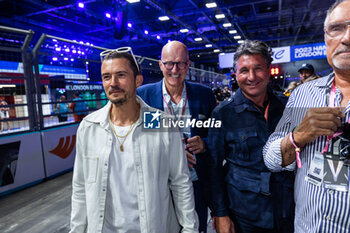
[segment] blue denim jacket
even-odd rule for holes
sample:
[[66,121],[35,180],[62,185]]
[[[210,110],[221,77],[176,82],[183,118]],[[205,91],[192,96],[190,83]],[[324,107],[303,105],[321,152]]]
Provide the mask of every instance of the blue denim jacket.
[[294,173],[287,172],[275,173],[271,173],[266,167],[263,160],[262,150],[269,136],[274,130],[284,110],[285,102],[272,93],[270,89],[268,91],[269,98],[268,119],[266,122],[263,112],[254,106],[253,102],[247,99],[242,93],[239,88],[235,95],[215,108],[211,117],[222,121],[222,127],[218,129],[209,129],[208,144],[210,152],[210,158],[208,162],[210,170],[211,206],[214,216],[230,216],[235,215],[245,219],[253,225],[264,228],[274,228],[274,220],[278,226],[286,227],[286,220],[293,232],[294,201],[293,198],[293,191]]

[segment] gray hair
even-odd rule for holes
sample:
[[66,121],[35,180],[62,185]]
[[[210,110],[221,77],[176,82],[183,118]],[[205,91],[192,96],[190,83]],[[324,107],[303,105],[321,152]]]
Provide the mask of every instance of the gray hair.
[[328,25],[329,18],[334,9],[340,4],[346,0],[336,0],[334,4],[327,10],[327,14],[324,22],[324,28],[325,30],[327,23]]
[[272,57],[273,55],[272,49],[265,43],[261,41],[257,40],[252,41],[250,40],[245,40],[238,48],[234,56],[234,67],[236,70],[237,63],[239,59],[242,55],[246,55],[261,54],[265,60],[268,67],[270,66],[273,59]]

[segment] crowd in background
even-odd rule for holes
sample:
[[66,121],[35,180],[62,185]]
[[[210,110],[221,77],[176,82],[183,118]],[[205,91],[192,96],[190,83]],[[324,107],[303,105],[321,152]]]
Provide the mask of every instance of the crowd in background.
[[[299,68],[298,71],[300,80],[299,82],[293,81],[289,83],[288,87],[284,90],[279,86],[278,85],[274,85],[270,83],[271,88],[278,94],[282,94],[282,92],[285,96],[289,97],[293,90],[297,87],[304,83],[306,83],[314,80],[320,78],[320,76],[316,74],[316,72],[312,64],[307,63],[303,63]],[[220,87],[212,88],[212,90],[216,99],[217,105],[221,102],[229,98],[233,95],[234,95],[237,90],[239,87],[236,81],[235,76],[233,76],[231,81],[229,85]]]
[[80,122],[88,113],[89,108],[87,103],[84,101],[79,92],[75,92],[73,96],[72,102],[69,104],[66,100],[66,96],[61,94],[60,99],[57,100],[58,104],[55,105],[55,110],[57,115],[58,113],[58,118],[59,122],[66,122],[67,120],[69,111],[73,112],[74,116],[74,122]]

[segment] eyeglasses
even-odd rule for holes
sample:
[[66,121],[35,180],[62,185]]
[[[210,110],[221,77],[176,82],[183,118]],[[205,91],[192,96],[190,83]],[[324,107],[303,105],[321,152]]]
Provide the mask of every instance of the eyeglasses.
[[173,69],[173,68],[176,63],[176,66],[180,69],[185,69],[187,65],[187,62],[182,62],[184,61],[178,62],[174,62],[168,61],[170,62],[163,62],[162,60],[162,63],[166,69],[170,70]]
[[103,62],[103,60],[106,56],[112,52],[121,53],[130,53],[132,55],[133,59],[138,71],[140,72],[140,69],[137,61],[134,55],[131,47],[119,47],[121,48],[113,49],[106,50],[100,53],[101,62]]
[[333,38],[338,37],[342,35],[346,32],[347,28],[347,26],[350,26],[350,20],[349,20],[347,21],[346,21],[338,23],[330,23],[329,25],[325,26],[325,32],[328,36],[333,37]]

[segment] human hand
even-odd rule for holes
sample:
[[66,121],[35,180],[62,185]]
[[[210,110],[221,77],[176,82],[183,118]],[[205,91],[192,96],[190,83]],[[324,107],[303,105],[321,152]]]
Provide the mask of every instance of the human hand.
[[205,151],[205,145],[203,141],[200,137],[201,136],[195,136],[187,139],[186,149],[191,152],[195,154],[197,154],[201,153]]
[[344,117],[344,114],[337,108],[323,107],[321,108],[312,108],[307,111],[304,118],[300,124],[295,129],[293,133],[293,137],[296,144],[301,147],[310,142],[313,142],[317,137],[322,136],[332,136],[338,129],[341,125],[341,117]]
[[218,233],[235,233],[233,221],[232,223],[231,219],[227,216],[223,216],[225,217],[215,217],[214,219],[216,231]]
[[190,168],[194,168],[192,167],[196,164],[196,160],[193,154],[189,153],[186,149],[186,155],[189,169]]

